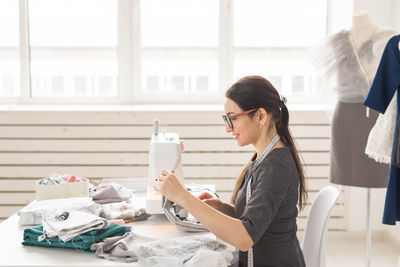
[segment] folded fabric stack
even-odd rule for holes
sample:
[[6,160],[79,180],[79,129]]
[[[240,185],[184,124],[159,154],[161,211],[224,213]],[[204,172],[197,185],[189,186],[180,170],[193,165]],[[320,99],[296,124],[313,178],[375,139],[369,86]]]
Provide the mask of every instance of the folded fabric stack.
[[70,211],[60,210],[55,213],[51,212],[50,213],[46,213],[42,216],[43,232],[45,238],[49,238],[57,236],[63,241],[66,242],[81,234],[85,233],[92,230],[101,229],[105,228],[107,225],[107,220],[103,218],[87,213],[78,211]]
[[30,228],[24,230],[24,233],[22,245],[31,246],[45,247],[66,248],[80,249],[89,252],[95,252],[89,248],[93,244],[102,241],[103,239],[117,236],[121,236],[126,233],[126,227],[114,224],[108,224],[105,228],[101,229],[92,230],[74,237],[70,241],[66,242],[62,241],[59,237],[46,238],[46,239],[42,241],[38,241],[43,234],[43,226],[37,226]]

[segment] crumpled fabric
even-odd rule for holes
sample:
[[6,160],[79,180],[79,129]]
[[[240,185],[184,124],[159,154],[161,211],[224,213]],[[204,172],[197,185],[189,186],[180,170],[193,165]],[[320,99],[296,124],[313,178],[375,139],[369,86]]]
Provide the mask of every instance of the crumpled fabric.
[[232,252],[226,249],[225,245],[215,240],[208,236],[201,235],[197,235],[161,240],[157,240],[137,235],[133,233],[127,233],[120,237],[107,238],[102,241],[91,246],[91,250],[96,250],[95,255],[100,258],[116,261],[125,262],[134,262],[138,261],[148,266],[198,266],[217,267],[228,266],[233,258]]
[[[75,237],[92,230],[105,228],[107,225],[107,220],[103,218],[87,213],[78,211],[70,211],[60,210],[55,213],[53,212],[46,213],[42,215],[42,221],[44,238],[49,238],[58,236],[60,240],[65,242],[69,241]],[[63,212],[68,212],[68,217],[64,220],[59,219],[59,214],[65,213]]]
[[20,216],[19,223],[21,225],[38,225],[42,224],[42,215],[47,212],[49,213],[53,212],[54,214],[58,209],[71,210],[76,210],[81,211],[92,214],[98,216],[102,210],[101,206],[93,201],[91,197],[76,197],[72,198],[52,199],[47,200],[35,201],[31,203],[22,209],[18,212],[19,218]]
[[128,203],[125,201],[121,201],[123,202],[113,203],[103,204],[101,205],[102,209],[100,216],[107,219],[111,220],[118,219],[126,219],[134,217],[137,213],[136,208],[134,204]]
[[233,260],[232,252],[227,250],[217,251],[211,251],[207,250],[199,249],[194,256],[184,263],[182,263],[178,260],[174,258],[166,257],[151,257],[146,260],[146,265],[154,267],[176,266],[191,267],[219,267],[232,266],[231,264],[232,258]]
[[162,199],[162,208],[166,216],[169,220],[170,222],[174,224],[176,228],[182,231],[189,232],[207,232],[208,230],[207,228],[197,221],[193,220],[189,220],[187,217],[188,215],[186,211],[181,207],[172,202],[163,196]]
[[93,201],[99,204],[103,204],[110,203],[119,202],[123,201],[123,200],[116,189],[111,185],[107,185],[107,187],[104,187],[102,190],[98,191],[94,194],[92,196]]
[[[169,221],[174,224],[177,229],[182,231],[189,232],[205,232],[209,230],[204,226],[195,218],[188,213],[184,208],[162,196],[162,208]],[[186,189],[194,195],[206,191],[212,195],[216,198],[220,198],[219,197],[216,192],[204,186],[195,184],[186,185]]]
[[103,181],[97,186],[96,191],[91,191],[90,194],[94,201],[101,204],[125,201],[129,202],[133,196],[133,194],[131,190],[120,184],[110,181]]

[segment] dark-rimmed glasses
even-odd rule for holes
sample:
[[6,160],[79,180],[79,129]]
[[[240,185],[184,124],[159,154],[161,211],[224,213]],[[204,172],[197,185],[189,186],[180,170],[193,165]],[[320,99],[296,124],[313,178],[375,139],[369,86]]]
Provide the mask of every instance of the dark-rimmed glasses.
[[222,115],[222,117],[226,125],[227,124],[233,131],[234,126],[233,125],[232,119],[234,119],[240,116],[248,114],[257,110],[257,108],[249,110],[236,114],[230,116],[226,114]]

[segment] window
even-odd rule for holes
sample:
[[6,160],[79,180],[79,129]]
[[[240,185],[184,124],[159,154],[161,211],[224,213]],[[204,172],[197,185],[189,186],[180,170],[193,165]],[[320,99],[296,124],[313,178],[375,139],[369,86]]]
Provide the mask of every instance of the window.
[[298,1],[294,0],[283,0],[279,1],[269,0],[234,0],[234,75],[236,79],[248,75],[259,75],[269,78],[278,91],[287,96],[317,96],[323,93],[317,89],[312,88],[313,83],[304,81],[316,79],[309,61],[309,49],[326,36],[327,24],[327,1],[313,0]]
[[276,88],[291,100],[308,101],[314,97],[320,97],[326,94],[318,85],[321,81],[314,74],[308,61],[310,48],[328,34],[350,25],[353,1],[307,0],[302,1],[292,0],[128,0],[1,0],[0,8],[0,101],[16,103],[221,103],[224,91],[236,80],[246,75],[261,75],[269,79]]
[[[170,97],[177,98],[197,98],[199,93],[211,95],[218,91],[218,39],[219,5],[218,1],[212,0],[141,0],[140,4],[141,14],[141,54],[142,58],[141,71],[142,89],[138,97],[146,99],[150,97],[154,99],[154,94],[161,96],[165,99]],[[201,90],[195,90],[191,83],[199,74],[207,77],[209,84]],[[162,79],[167,82],[160,83]]]
[[[111,0],[29,0],[29,27],[31,59],[31,76],[44,82],[31,84],[32,97],[114,97],[118,95],[116,78],[118,74],[117,63],[117,1]],[[89,88],[84,80],[93,78],[99,82]]]
[[20,96],[20,73],[19,50],[19,30],[18,13],[19,15],[18,6],[18,1],[12,0],[2,0],[0,3],[0,76],[0,97],[16,97]]

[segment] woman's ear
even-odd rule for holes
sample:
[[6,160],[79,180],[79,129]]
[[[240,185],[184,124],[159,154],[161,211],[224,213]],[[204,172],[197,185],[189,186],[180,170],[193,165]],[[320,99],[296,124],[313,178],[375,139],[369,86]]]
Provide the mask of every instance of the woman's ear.
[[258,122],[260,125],[261,126],[265,126],[266,123],[270,115],[264,108],[259,108],[258,113],[259,111]]

